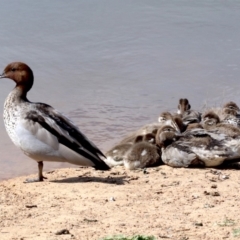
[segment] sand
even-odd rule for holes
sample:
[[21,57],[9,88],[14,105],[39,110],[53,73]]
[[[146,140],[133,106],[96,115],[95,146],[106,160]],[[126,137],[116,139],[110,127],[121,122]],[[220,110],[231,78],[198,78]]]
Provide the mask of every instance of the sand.
[[[239,193],[240,179],[239,170],[229,169],[194,169],[172,168],[166,165],[145,170],[127,171],[122,167],[118,167],[106,172],[99,171],[89,168],[78,168],[60,169],[45,173],[47,180],[43,182],[29,183],[24,183],[26,177],[20,177],[0,182],[0,239],[28,239],[41,240],[70,239],[97,240],[107,236],[122,235],[130,236],[135,234],[152,235],[159,239],[177,239],[181,240],[194,239],[237,239],[240,235],[240,208]],[[36,177],[36,175],[28,176],[28,178]]]

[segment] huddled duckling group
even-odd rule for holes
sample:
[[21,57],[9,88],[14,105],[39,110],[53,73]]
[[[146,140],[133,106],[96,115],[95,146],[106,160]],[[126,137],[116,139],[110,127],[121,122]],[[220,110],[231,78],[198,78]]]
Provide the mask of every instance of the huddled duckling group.
[[192,110],[188,99],[184,98],[179,100],[178,109],[177,113],[163,112],[158,118],[158,122],[145,125],[136,131],[126,137],[104,154],[107,158],[106,163],[110,166],[124,165],[128,169],[133,170],[139,168],[143,168],[163,164],[173,167],[212,167],[240,161],[240,110],[236,103],[232,102],[228,102],[221,108],[212,108],[202,113]]

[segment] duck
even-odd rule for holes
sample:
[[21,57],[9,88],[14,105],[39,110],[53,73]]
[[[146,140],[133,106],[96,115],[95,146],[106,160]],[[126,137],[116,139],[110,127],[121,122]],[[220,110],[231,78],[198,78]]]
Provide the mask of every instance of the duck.
[[233,144],[228,145],[228,140],[230,143],[233,139],[223,138],[216,139],[209,133],[205,129],[200,129],[193,134],[193,132],[188,133],[184,134],[179,134],[175,129],[170,126],[164,126],[159,129],[156,135],[156,143],[161,149],[161,157],[163,162],[167,165],[174,167],[213,167],[218,166],[224,163],[224,161],[228,161],[239,158],[239,154],[234,151]]
[[16,85],[5,100],[4,107],[3,117],[6,130],[10,138],[15,145],[22,150],[24,154],[36,161],[38,164],[38,178],[32,181],[43,181],[46,177],[43,176],[43,161],[58,162],[66,162],[77,165],[86,166],[90,166],[98,170],[108,170],[111,168],[103,161],[106,157],[97,146],[86,137],[72,121],[48,104],[28,101],[27,94],[31,89],[34,82],[34,75],[32,69],[26,64],[22,62],[12,62],[6,66],[0,78],[7,78],[13,80]]
[[191,110],[191,106],[188,100],[189,99],[184,98],[180,98],[182,99],[179,99],[178,109],[177,113],[182,119],[184,125],[186,126],[191,123],[197,123],[201,122],[201,113],[197,111],[193,110]]
[[132,146],[129,150],[124,156],[124,160],[123,160],[125,168],[129,170],[135,170],[139,168],[143,168],[155,166],[161,164],[161,157],[159,149],[156,145],[155,142],[155,135],[151,133],[147,133],[149,134],[144,135],[140,141],[138,141],[134,144]]

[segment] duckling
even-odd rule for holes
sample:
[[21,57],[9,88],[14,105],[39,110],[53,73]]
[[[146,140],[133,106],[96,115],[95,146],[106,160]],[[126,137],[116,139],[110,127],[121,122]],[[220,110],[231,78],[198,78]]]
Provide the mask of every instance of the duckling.
[[108,166],[112,167],[116,166],[123,165],[123,162],[124,156],[131,147],[132,147],[133,143],[134,142],[125,142],[127,143],[118,144],[113,147],[105,153],[106,158],[105,161],[108,165]]
[[239,114],[240,113],[240,109],[236,103],[231,101],[227,103],[223,106],[223,113],[226,113],[224,114],[235,116]]
[[228,136],[233,138],[240,137],[240,129],[237,127],[231,124],[229,124],[226,122],[220,122],[220,119],[218,115],[212,111],[209,111],[203,115],[203,125],[204,129],[211,131],[214,131],[219,133],[224,134]]
[[219,116],[220,120],[220,121],[224,121],[224,119],[232,117],[235,118],[235,117],[239,117],[240,110],[238,106],[235,102],[230,101],[223,105],[223,107],[213,107],[207,110],[206,112],[210,112],[209,111],[213,112]]
[[221,115],[222,117],[222,123],[225,123],[230,124],[236,127],[240,128],[240,115],[239,117],[240,110],[236,103],[232,102],[227,102],[223,107]]
[[182,132],[186,131],[187,127],[188,126],[184,124],[182,119],[180,115],[178,114],[173,114],[173,119],[176,123],[180,131],[181,132]]
[[188,99],[184,98],[184,99],[181,98],[180,100],[179,98],[178,111],[177,113],[180,114],[182,114],[187,111],[191,109],[191,105],[189,103]]
[[211,167],[221,165],[224,161],[228,159],[232,159],[237,157],[231,147],[227,147],[225,140],[218,140],[210,136],[207,131],[201,131],[197,134],[193,135],[193,134],[180,135],[170,126],[165,126],[158,130],[156,137],[156,143],[161,149],[162,153],[161,157],[163,162],[168,165],[174,167]]
[[188,100],[189,99],[184,98],[184,99],[181,98],[180,100],[179,98],[178,111],[177,113],[182,117],[183,124],[187,126],[188,124],[193,123],[199,123],[201,120],[201,113],[197,111],[191,110],[191,106]]
[[140,141],[132,145],[130,149],[124,157],[124,165],[126,169],[130,170],[134,170],[138,168],[143,168],[153,166],[160,164],[160,154],[159,149],[155,144],[155,135],[151,133],[144,135],[142,141]]
[[144,141],[147,143],[151,144],[155,144],[155,134],[157,133],[148,133],[150,134],[142,135],[138,135],[134,137],[132,141],[127,142],[118,144],[113,147],[105,153],[106,159],[107,160],[105,160],[110,167],[112,167],[125,164],[124,163],[124,158],[125,160],[126,156],[137,143]]
[[123,139],[121,140],[119,144],[127,143],[131,142],[130,143],[134,142],[136,137],[139,135],[145,135],[149,133],[156,134],[157,130],[164,125],[170,125],[177,129],[177,131],[181,132],[180,131],[179,127],[175,120],[171,113],[167,112],[162,112],[164,113],[161,113],[158,119],[158,122],[147,124],[142,127],[136,131],[132,133]]
[[216,125],[220,123],[220,119],[219,117],[214,111],[210,110],[203,114],[202,118],[202,122],[201,122],[204,129],[208,130],[216,128]]

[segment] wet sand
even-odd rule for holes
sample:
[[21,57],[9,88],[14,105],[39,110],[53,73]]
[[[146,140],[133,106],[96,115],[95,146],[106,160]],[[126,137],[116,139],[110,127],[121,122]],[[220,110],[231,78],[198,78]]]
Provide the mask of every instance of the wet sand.
[[76,168],[55,170],[44,174],[49,178],[44,182],[38,183],[23,183],[26,177],[20,177],[0,182],[0,233],[1,239],[32,239],[37,240],[54,239],[82,239],[97,240],[107,236],[123,234],[128,235],[139,234],[152,235],[159,239],[195,239],[235,239],[240,236],[240,216],[238,212],[240,205],[238,196],[240,179],[238,170],[230,169],[175,169],[164,165],[152,169],[133,171],[127,171],[122,167],[118,167],[106,172],[98,171],[88,168]]

